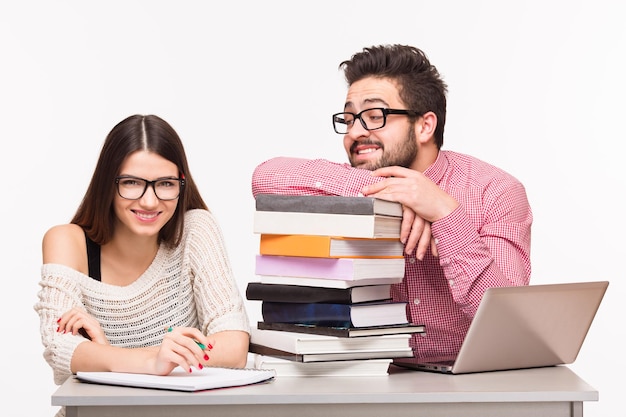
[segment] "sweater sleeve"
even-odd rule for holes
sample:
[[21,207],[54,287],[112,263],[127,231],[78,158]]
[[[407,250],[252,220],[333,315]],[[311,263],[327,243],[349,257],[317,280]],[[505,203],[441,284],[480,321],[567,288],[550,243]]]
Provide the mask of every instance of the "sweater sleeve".
[[79,335],[74,336],[70,333],[57,333],[57,321],[63,313],[74,307],[84,308],[77,283],[80,278],[80,273],[66,266],[54,264],[44,264],[41,269],[40,291],[38,293],[38,301],[33,308],[39,314],[41,339],[44,347],[44,358],[52,368],[55,384],[61,385],[72,374],[70,366],[74,351],[79,344],[88,340]]
[[226,250],[221,230],[213,215],[205,210],[191,210],[187,219],[189,230],[188,253],[191,272],[193,278],[194,294],[200,328],[205,334],[209,334],[227,330],[237,330],[249,332],[249,322],[243,299],[236,282]]

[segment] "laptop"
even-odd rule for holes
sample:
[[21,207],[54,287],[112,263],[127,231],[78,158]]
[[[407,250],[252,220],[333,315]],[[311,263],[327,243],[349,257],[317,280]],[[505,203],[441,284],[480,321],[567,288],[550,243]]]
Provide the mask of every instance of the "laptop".
[[578,354],[608,286],[608,281],[569,283],[489,288],[484,294],[480,305],[458,353],[455,358],[402,358],[394,359],[394,365],[412,369],[457,374],[551,366],[573,363]]

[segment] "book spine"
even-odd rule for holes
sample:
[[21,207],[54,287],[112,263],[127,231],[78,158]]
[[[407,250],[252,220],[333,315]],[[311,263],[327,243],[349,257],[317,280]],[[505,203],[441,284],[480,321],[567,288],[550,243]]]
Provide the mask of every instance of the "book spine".
[[270,356],[281,359],[289,360],[299,362],[304,362],[304,355],[296,353],[286,351],[259,344],[253,343],[249,343],[249,352],[261,355]]
[[[405,262],[403,258],[391,259],[369,259],[365,261],[348,258],[320,258],[265,255],[256,255],[255,264],[255,271],[256,275],[282,276],[352,281],[355,280],[377,278],[404,278]],[[376,266],[385,266],[379,270]]]
[[256,282],[252,282],[247,284],[246,295],[247,300],[257,300],[275,302],[314,303],[326,303],[349,304],[352,302],[352,289],[339,289],[319,287],[312,287],[293,285],[280,285],[264,284]]
[[309,257],[331,257],[330,248],[330,237],[326,236],[298,235],[277,235],[263,234],[260,236],[259,253],[263,255],[296,256]]
[[371,215],[375,214],[374,199],[370,197],[321,196],[296,196],[272,194],[258,194],[255,202],[257,211],[299,212],[314,213],[344,214],[365,215]]
[[399,238],[402,218],[382,215],[361,215],[318,213],[255,211],[253,222],[253,233],[260,234],[281,234],[285,235],[294,234],[324,236],[339,236],[357,238]]
[[352,238],[306,235],[288,235],[260,234],[259,254],[263,255],[330,258],[402,258],[404,254],[404,245],[397,239],[372,239]]
[[259,275],[291,276],[295,277],[322,278],[346,280],[354,280],[354,272],[353,263],[349,260],[344,259],[324,258],[293,257],[266,255],[257,255],[255,273]]
[[394,284],[401,283],[403,279],[402,277],[393,278],[369,278],[354,280],[344,280],[338,279],[316,278],[284,276],[261,275],[259,277],[261,283],[265,284],[288,285],[300,285],[305,286],[342,289],[373,285]]
[[395,334],[402,334],[425,333],[425,326],[421,325],[416,325],[411,323],[386,326],[370,326],[358,328],[334,327],[310,325],[304,325],[296,323],[284,323],[280,322],[270,323],[259,321],[257,324],[257,329],[262,330],[270,330],[286,332],[330,336],[345,338],[386,335]]
[[256,327],[260,330],[268,330],[292,332],[297,332],[301,333],[319,335],[339,337],[346,338],[350,337],[350,328],[344,327],[316,326],[302,325],[295,323],[291,323],[277,322],[273,323],[263,322],[258,322]]
[[278,322],[308,324],[315,325],[335,327],[352,327],[351,310],[351,306],[344,304],[316,303],[286,303],[270,302],[262,301],[262,311],[263,321],[268,322]]

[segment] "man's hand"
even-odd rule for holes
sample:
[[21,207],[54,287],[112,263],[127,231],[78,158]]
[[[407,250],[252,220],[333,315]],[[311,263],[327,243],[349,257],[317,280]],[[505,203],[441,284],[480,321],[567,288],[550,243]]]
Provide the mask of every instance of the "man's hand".
[[367,196],[371,196],[401,203],[404,209],[401,231],[401,239],[405,245],[405,252],[409,253],[417,247],[416,257],[421,260],[430,244],[433,255],[438,256],[435,243],[432,237],[430,224],[448,215],[458,207],[459,203],[451,196],[441,189],[433,182],[420,172],[411,169],[395,166],[376,169],[371,175],[385,177],[384,180],[364,187],[362,193]]
[[417,248],[415,255],[417,259],[422,260],[426,252],[429,245],[430,245],[432,254],[437,257],[438,254],[434,240],[431,234],[431,224],[415,214],[416,213],[409,208],[403,205],[403,218],[401,228],[400,240],[405,246],[405,253],[409,255]]

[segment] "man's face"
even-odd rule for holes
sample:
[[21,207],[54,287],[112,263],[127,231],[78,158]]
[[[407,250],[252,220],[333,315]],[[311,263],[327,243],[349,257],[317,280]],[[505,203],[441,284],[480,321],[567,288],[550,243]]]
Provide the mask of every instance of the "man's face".
[[[344,146],[350,162],[353,167],[371,170],[387,166],[399,166],[410,168],[416,159],[418,150],[413,125],[406,115],[392,115],[387,115],[385,126],[375,130],[368,130],[364,128],[360,120],[356,120],[344,137]],[[399,96],[396,84],[387,79],[367,77],[352,84],[348,91],[344,111],[357,114],[364,110],[378,107],[394,109],[406,109],[405,105]]]

